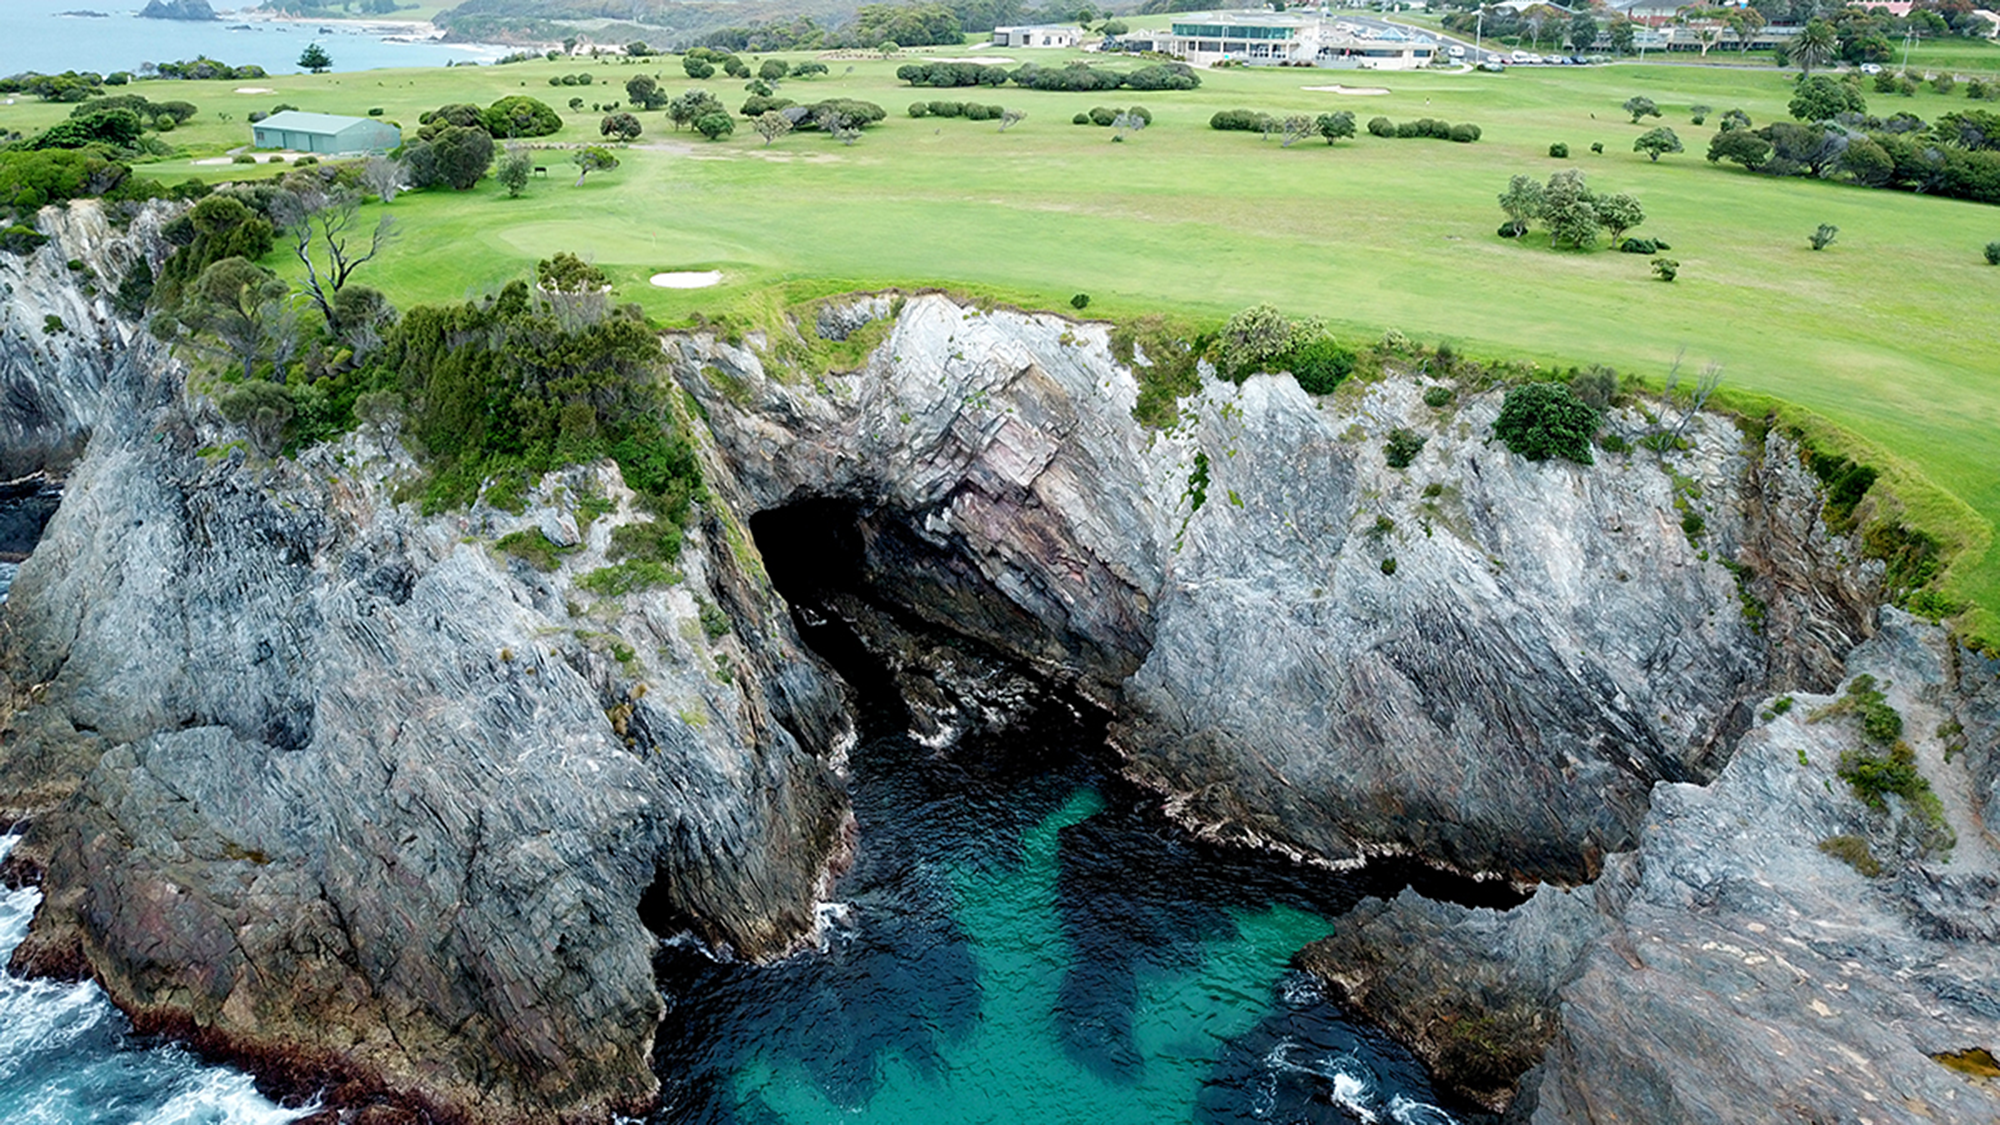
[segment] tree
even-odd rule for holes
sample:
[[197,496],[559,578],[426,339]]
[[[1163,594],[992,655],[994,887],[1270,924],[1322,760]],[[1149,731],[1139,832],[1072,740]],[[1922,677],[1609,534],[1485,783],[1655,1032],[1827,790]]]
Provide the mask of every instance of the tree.
[[690,54],[683,57],[682,63],[684,71],[689,78],[697,80],[704,80],[713,76],[715,72],[714,66],[705,60]]
[[1599,221],[1607,231],[1614,246],[1620,242],[1627,231],[1641,225],[1645,218],[1643,207],[1636,198],[1626,193],[1615,193],[1611,195],[1598,197],[1594,201]]
[[1741,130],[1749,130],[1753,124],[1747,113],[1739,108],[1733,108],[1722,115],[1719,124],[1720,129],[1724,131]]
[[530,180],[534,166],[533,157],[520,147],[509,145],[496,168],[496,179],[507,191],[510,198],[521,196]]
[[1283,118],[1280,125],[1283,139],[1280,147],[1288,148],[1298,141],[1314,133],[1314,118],[1303,114],[1293,114]]
[[1812,250],[1821,252],[1837,239],[1838,227],[1832,224],[1822,223],[1809,236],[1809,243]]
[[1319,115],[1314,122],[1315,131],[1325,139],[1330,146],[1338,139],[1353,138],[1356,134],[1356,117],[1351,111],[1338,111]]
[[1606,30],[1612,49],[1619,54],[1631,54],[1635,45],[1636,33],[1635,24],[1631,19],[1614,19]]
[[1589,444],[1599,425],[1599,413],[1577,397],[1569,387],[1559,383],[1539,382],[1517,386],[1507,392],[1500,411],[1492,426],[1493,434],[1512,451],[1533,462],[1559,456],[1587,466],[1593,462]]
[[1830,122],[1844,113],[1866,113],[1865,99],[1853,86],[1827,75],[1814,75],[1801,79],[1788,105],[1788,111],[1795,120],[1810,122]]
[[569,252],[559,252],[553,258],[538,262],[534,296],[537,302],[551,312],[567,332],[575,332],[603,320],[611,313],[610,277],[600,269]]
[[790,118],[780,110],[768,110],[754,119],[754,128],[764,139],[766,148],[775,140],[792,131],[794,127]]
[[1544,199],[1542,217],[1549,231],[1552,246],[1588,250],[1595,246],[1601,224],[1595,206],[1595,196],[1587,189],[1581,172],[1567,170],[1552,175],[1543,189]]
[[1571,16],[1568,24],[1567,33],[1573,50],[1580,52],[1590,50],[1593,46],[1600,29],[1595,16],[1587,9],[1580,9]]
[[630,142],[641,134],[643,128],[638,118],[627,111],[605,115],[600,122],[600,133],[604,136],[626,142]]
[[1739,52],[1747,52],[1750,48],[1751,41],[1768,23],[1764,14],[1753,7],[1725,8],[1722,20],[1736,36]]
[[297,65],[315,74],[325,73],[334,65],[328,53],[315,41],[306,47],[299,58]]
[[484,174],[494,158],[494,140],[483,128],[448,126],[431,139],[406,146],[405,157],[412,185],[421,188],[443,184],[458,190],[471,189]]
[[1218,368],[1222,376],[1239,382],[1288,348],[1293,338],[1293,324],[1270,304],[1259,304],[1240,311],[1226,322],[1218,339]]
[[851,146],[860,134],[860,128],[850,116],[832,104],[822,104],[814,115],[814,122],[819,129],[846,145]]
[[1631,115],[1632,123],[1637,125],[1644,116],[1660,117],[1661,113],[1654,102],[1649,98],[1642,96],[1634,96],[1623,102],[1623,110]]
[[1684,149],[1681,141],[1670,127],[1657,126],[1636,139],[1633,147],[1634,151],[1647,153],[1653,162],[1657,162],[1660,155],[1671,153],[1682,153]]
[[392,217],[383,214],[370,233],[365,249],[350,244],[356,232],[361,203],[359,193],[340,187],[328,188],[314,182],[278,195],[270,210],[279,219],[296,256],[305,268],[304,288],[332,331],[340,330],[334,299],[357,269],[374,258],[398,236]]
[[723,106],[713,94],[705,90],[696,89],[684,92],[673,99],[668,108],[668,116],[677,130],[711,113],[723,112]]
[[1772,152],[1772,144],[1745,127],[1724,130],[1715,134],[1711,141],[1706,157],[1710,162],[1731,161],[1754,171],[1768,160]]
[[999,131],[1004,132],[1026,118],[1026,112],[1018,109],[1004,109],[1001,115]]
[[1706,118],[1712,111],[1712,107],[1704,104],[1692,104],[1690,108],[1691,123],[1698,126],[1704,124]]
[[1136,108],[1121,111],[1115,115],[1111,124],[1114,142],[1122,142],[1127,137],[1145,129],[1151,122],[1150,114]]
[[203,270],[182,307],[181,322],[192,331],[214,337],[219,350],[240,362],[244,379],[252,379],[256,362],[263,352],[276,322],[283,317],[282,305],[288,293],[286,285],[269,270],[238,256],[217,261]]
[[589,146],[575,153],[572,157],[572,162],[580,168],[579,176],[574,186],[581,186],[588,174],[594,171],[607,172],[619,166],[619,159],[607,149],[600,146]]
[[784,61],[777,59],[766,59],[759,67],[756,73],[759,79],[774,86],[789,75],[790,67]]
[[[637,108],[648,111],[664,108],[668,103],[669,99],[656,80],[646,75],[637,75],[627,80],[625,84],[628,100]],[[574,99],[573,110],[581,105],[581,99]]]
[[727,113],[717,110],[703,115],[694,122],[694,128],[710,141],[717,141],[732,134],[734,129],[733,120]]
[[562,127],[562,120],[551,107],[534,98],[521,95],[513,95],[498,100],[481,113],[481,122],[489,134],[500,139],[547,136],[559,131]]
[[392,202],[401,189],[405,171],[400,162],[381,155],[372,155],[363,162],[360,171],[360,178],[365,187],[380,198],[385,205]]
[[1525,175],[1515,175],[1510,179],[1508,189],[1499,196],[1499,204],[1508,216],[1512,235],[1517,237],[1527,231],[1530,222],[1542,216],[1544,205],[1544,189],[1540,183]]
[[1789,57],[1807,75],[1816,66],[1823,66],[1834,58],[1838,48],[1838,36],[1833,26],[1823,19],[1814,18],[1808,21],[1798,34],[1792,40],[1789,47]]
[[283,386],[263,380],[252,380],[230,390],[217,399],[217,408],[226,420],[244,427],[252,448],[265,458],[275,456],[282,450],[285,431],[296,411],[292,395]]

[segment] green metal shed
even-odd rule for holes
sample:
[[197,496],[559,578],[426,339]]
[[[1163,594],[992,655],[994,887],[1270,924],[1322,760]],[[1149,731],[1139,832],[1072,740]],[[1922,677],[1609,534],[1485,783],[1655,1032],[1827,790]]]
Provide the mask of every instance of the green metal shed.
[[281,149],[323,154],[339,154],[388,151],[401,145],[400,129],[375,119],[285,110],[253,124],[254,147]]

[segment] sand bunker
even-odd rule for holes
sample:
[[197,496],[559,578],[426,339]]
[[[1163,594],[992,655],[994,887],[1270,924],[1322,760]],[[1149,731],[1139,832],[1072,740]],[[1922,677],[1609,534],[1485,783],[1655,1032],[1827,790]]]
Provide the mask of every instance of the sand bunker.
[[234,89],[234,93],[239,94],[264,94],[276,92],[271,88],[252,86],[247,86]]
[[1308,91],[1330,92],[1338,94],[1354,96],[1375,96],[1386,95],[1390,93],[1390,89],[1375,87],[1348,87],[1337,84],[1332,85],[1308,86],[1301,88]]
[[651,276],[650,282],[653,286],[670,289],[692,289],[708,287],[718,284],[724,275],[718,269],[707,271],[675,271],[658,273]]

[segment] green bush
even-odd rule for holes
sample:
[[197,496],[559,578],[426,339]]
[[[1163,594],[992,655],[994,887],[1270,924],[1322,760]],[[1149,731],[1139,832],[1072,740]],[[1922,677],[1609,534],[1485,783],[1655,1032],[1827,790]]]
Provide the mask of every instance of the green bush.
[[1451,387],[1439,385],[1426,389],[1423,395],[1423,401],[1427,406],[1440,409],[1450,404],[1455,399],[1455,392]]
[[1072,117],[1072,125],[1090,125],[1091,121],[1090,116],[1084,112],[1079,112]]
[[546,538],[539,529],[527,529],[510,533],[496,542],[495,547],[509,556],[521,559],[538,571],[546,573],[555,571],[559,566],[561,549]]
[[1855,835],[1844,834],[1827,837],[1819,842],[1818,850],[1845,863],[1867,878],[1878,878],[1883,872],[1883,866],[1874,855],[1866,839]]
[[927,103],[921,102],[914,102],[909,105],[907,112],[911,118],[920,119],[926,116],[928,112],[928,107]]
[[1117,116],[1117,112],[1110,108],[1101,106],[1097,106],[1088,111],[1092,124],[1102,127],[1107,127],[1113,124]]
[[1079,292],[1073,295],[1070,301],[1071,307],[1079,311],[1087,308],[1091,300],[1088,294]]
[[1549,153],[1550,157],[1560,159],[1567,159],[1570,155],[1569,147],[1566,143],[1560,142],[1550,144]]
[[1368,121],[1366,128],[1371,135],[1385,138],[1397,136],[1397,126],[1387,118],[1379,116]]
[[1391,430],[1385,443],[1385,457],[1388,467],[1395,469],[1405,469],[1414,461],[1426,444],[1426,438],[1410,430],[1399,427]]
[[1397,560],[1393,557],[1387,557],[1382,560],[1380,564],[1380,570],[1383,575],[1387,576],[1391,576],[1395,574],[1398,568]]
[[1669,283],[1675,281],[1677,277],[1679,264],[1677,260],[1661,257],[1654,257],[1650,263],[1653,274],[1658,280]]
[[1984,248],[1984,257],[1987,264],[1996,266],[2000,266],[2000,240],[1989,242]]
[[1493,433],[1512,451],[1534,462],[1558,456],[1585,465],[1594,463],[1589,445],[1599,423],[1598,412],[1582,401],[1565,384],[1538,382],[1511,388],[1493,425]]
[[1330,336],[1321,334],[1297,342],[1273,364],[1291,371],[1302,390],[1314,395],[1330,394],[1354,370],[1355,354],[1340,345]]

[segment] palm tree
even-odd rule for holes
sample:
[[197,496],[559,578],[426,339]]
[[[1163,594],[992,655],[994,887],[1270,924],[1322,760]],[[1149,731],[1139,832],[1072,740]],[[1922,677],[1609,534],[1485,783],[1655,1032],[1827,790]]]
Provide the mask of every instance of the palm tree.
[[1826,64],[1834,57],[1838,44],[1836,33],[1829,23],[1820,19],[1811,19],[1791,44],[1791,57],[1800,67],[1802,73],[1809,74],[1813,66]]

